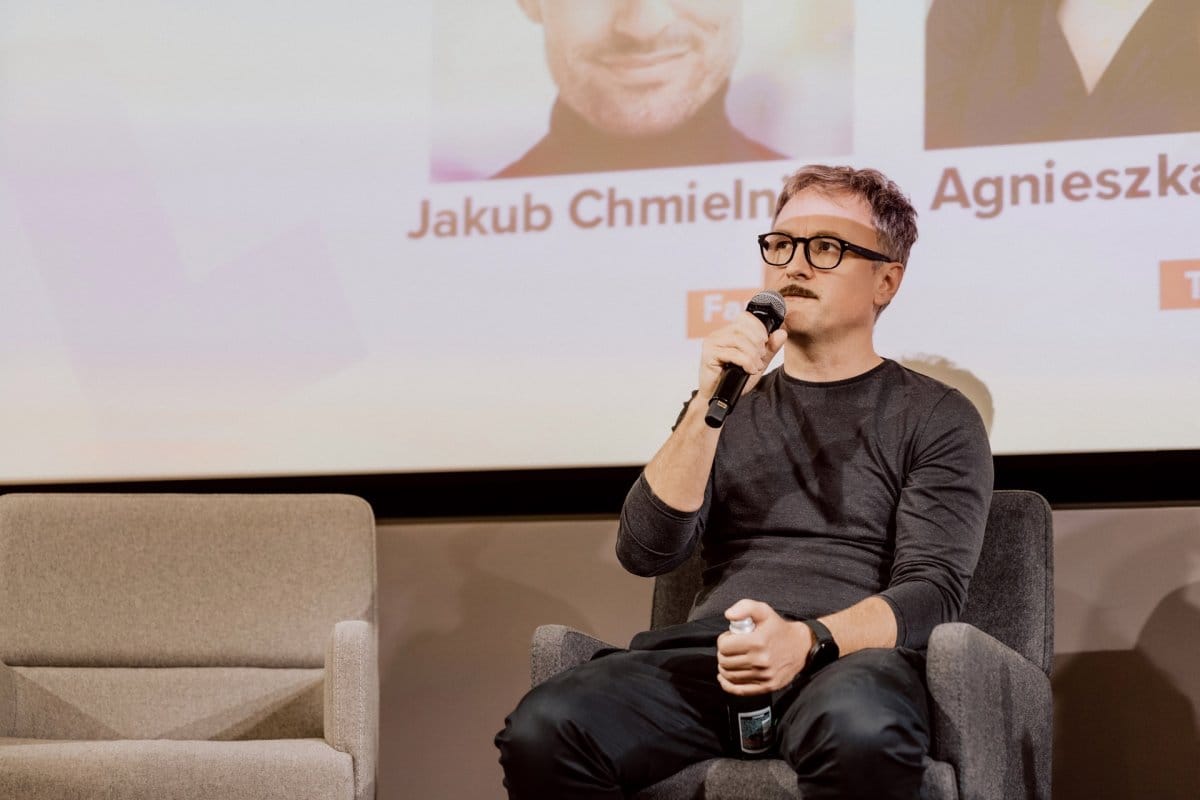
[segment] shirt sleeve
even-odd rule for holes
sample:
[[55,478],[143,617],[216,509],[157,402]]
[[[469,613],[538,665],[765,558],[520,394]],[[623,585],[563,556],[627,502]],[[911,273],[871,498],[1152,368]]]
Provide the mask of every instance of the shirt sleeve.
[[895,554],[888,587],[879,594],[891,606],[897,621],[897,645],[917,649],[924,648],[934,626],[957,619],[965,601],[968,585],[979,556],[991,498],[993,482],[993,464],[986,430],[974,406],[958,390],[950,390],[934,405],[915,439],[911,465],[902,490],[896,514]]
[[631,573],[642,576],[656,576],[670,571],[687,560],[699,541],[709,509],[711,493],[711,480],[700,510],[685,512],[675,509],[656,496],[642,472],[628,494],[621,510],[616,547],[617,560]]

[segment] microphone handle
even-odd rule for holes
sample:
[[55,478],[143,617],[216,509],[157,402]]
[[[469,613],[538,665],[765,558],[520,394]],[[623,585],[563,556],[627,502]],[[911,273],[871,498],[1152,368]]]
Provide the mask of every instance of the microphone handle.
[[717,385],[705,416],[705,421],[708,426],[714,428],[721,427],[727,415],[742,392],[749,375],[739,366],[731,364],[725,367]]

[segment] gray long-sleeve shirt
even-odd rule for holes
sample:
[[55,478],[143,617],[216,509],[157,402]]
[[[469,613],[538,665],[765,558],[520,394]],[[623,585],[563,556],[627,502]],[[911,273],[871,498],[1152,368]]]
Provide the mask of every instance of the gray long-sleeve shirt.
[[898,623],[897,645],[923,649],[934,626],[958,618],[979,552],[992,491],[993,469],[987,435],[977,411],[960,392],[887,359],[880,366],[852,379],[823,383],[801,382],[777,368],[741,399],[724,424],[702,507],[693,513],[679,512],[654,495],[643,474],[631,489],[622,510],[617,545],[620,562],[635,575],[658,575],[683,563],[699,543],[706,569],[689,619],[718,615],[740,598],[753,598],[800,619],[840,611],[869,596],[879,595],[891,605]]

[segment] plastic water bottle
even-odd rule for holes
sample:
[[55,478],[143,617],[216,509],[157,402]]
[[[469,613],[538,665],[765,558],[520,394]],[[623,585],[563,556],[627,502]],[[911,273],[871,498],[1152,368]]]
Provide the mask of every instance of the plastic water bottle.
[[[761,695],[747,696],[729,695],[728,707],[732,741],[735,749],[744,757],[761,757],[767,753],[774,743],[775,731],[770,692]],[[730,621],[729,629],[732,633],[739,634],[752,632],[755,628],[754,620],[747,617]]]

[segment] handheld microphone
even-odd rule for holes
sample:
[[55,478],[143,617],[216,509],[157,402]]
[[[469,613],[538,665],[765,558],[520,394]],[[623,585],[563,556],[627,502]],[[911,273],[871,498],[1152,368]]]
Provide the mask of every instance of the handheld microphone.
[[[723,370],[705,416],[705,421],[710,427],[719,428],[738,400],[749,376],[739,365],[727,364]],[[747,310],[762,322],[769,335],[779,328],[786,315],[786,303],[779,293],[772,291],[763,291],[755,295],[748,304]]]

